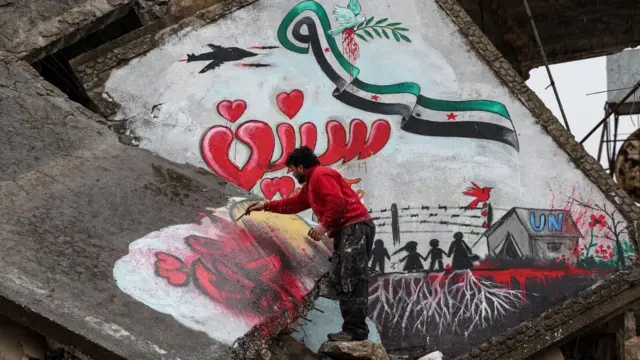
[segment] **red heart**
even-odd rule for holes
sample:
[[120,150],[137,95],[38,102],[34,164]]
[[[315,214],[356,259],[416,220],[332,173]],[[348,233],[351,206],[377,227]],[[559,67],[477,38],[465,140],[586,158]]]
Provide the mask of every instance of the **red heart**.
[[265,198],[271,200],[279,191],[282,198],[288,197],[293,191],[295,187],[295,183],[291,177],[279,177],[281,178],[263,179],[261,182],[260,186]]
[[233,123],[239,119],[244,113],[246,109],[247,105],[244,100],[236,100],[232,102],[228,100],[225,100],[218,103],[217,108],[218,113],[227,120]]
[[173,255],[161,252],[155,254],[157,259],[154,265],[155,265],[156,274],[166,280],[170,285],[178,287],[179,286],[184,286],[189,282],[189,277],[185,263],[179,258]]
[[302,91],[298,89],[294,89],[289,93],[283,92],[277,95],[277,98],[276,98],[279,109],[291,120],[300,110],[303,104],[304,100],[304,95]]

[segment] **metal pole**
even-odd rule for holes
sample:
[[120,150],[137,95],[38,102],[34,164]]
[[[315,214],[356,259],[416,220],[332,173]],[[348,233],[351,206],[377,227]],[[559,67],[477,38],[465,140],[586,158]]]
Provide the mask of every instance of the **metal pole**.
[[580,141],[580,144],[583,144],[607,119],[632,95],[640,88],[640,81],[638,81],[625,97],[614,106],[610,111],[606,113],[604,118]]
[[536,41],[538,46],[550,81],[550,85],[552,86],[559,108],[567,130],[571,133],[570,127],[563,108],[553,77],[551,73],[547,58],[542,44],[531,12],[527,0],[523,0],[526,12],[532,27]]

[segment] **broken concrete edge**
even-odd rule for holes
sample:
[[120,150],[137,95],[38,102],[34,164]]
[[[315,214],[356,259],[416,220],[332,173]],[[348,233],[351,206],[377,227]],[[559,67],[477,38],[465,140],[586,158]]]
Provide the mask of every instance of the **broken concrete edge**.
[[[0,295],[0,315],[1,315],[42,335],[48,339],[53,340],[64,348],[70,350],[70,352],[79,357],[106,360],[128,360],[123,357],[84,336],[53,320],[47,317],[2,295]],[[86,354],[92,354],[88,357]]]
[[509,330],[472,349],[468,352],[456,358],[456,360],[497,360],[524,359],[542,350],[569,338],[581,329],[601,322],[625,312],[640,296],[640,266],[636,264],[617,273],[575,296],[547,310],[534,319],[522,323],[516,327]]
[[[50,53],[55,52],[66,44],[71,44],[88,34],[109,23],[113,17],[124,13],[130,9],[133,4],[131,0],[113,0],[109,1],[99,0],[89,0],[79,6],[69,10],[61,15],[44,22],[33,28],[28,36],[16,37],[16,42],[9,44],[5,50],[15,56],[30,63],[38,60]],[[61,26],[66,26],[66,29],[61,29]]]
[[71,60],[70,63],[88,94],[90,98],[98,107],[102,115],[107,118],[115,114],[117,110],[117,105],[102,96],[105,84],[112,71],[124,65],[133,58],[144,54],[163,44],[173,36],[186,29],[198,29],[225,16],[251,4],[259,0],[225,0],[204,9],[193,8],[190,12],[183,12],[179,14],[172,14],[164,17],[110,42],[96,48]]
[[256,325],[243,336],[235,341],[232,349],[234,360],[247,360],[260,359],[261,353],[268,347],[270,342],[276,338],[293,323],[299,319],[306,316],[309,311],[315,307],[315,302],[322,293],[323,284],[327,283],[329,273],[327,272],[316,281],[314,286],[309,293],[305,296],[291,309],[286,311],[282,314],[274,315],[266,319],[261,323]]
[[632,224],[640,219],[640,209],[625,191],[621,189],[602,167],[564,127],[536,94],[528,87],[523,79],[477,26],[456,0],[436,0],[439,5],[458,27],[460,31],[469,41],[478,54],[485,60],[507,87],[531,113],[535,119],[569,157],[576,167],[582,171],[603,193],[606,197],[617,209],[627,221],[630,240],[637,246],[636,232]]

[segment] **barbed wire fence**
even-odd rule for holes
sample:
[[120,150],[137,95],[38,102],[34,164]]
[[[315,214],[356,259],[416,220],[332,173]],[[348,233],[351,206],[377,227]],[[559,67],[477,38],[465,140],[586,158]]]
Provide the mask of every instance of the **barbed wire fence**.
[[[394,246],[401,244],[401,234],[430,234],[451,232],[451,226],[458,227],[460,232],[467,235],[478,236],[478,240],[482,238],[484,231],[491,226],[493,217],[492,211],[497,210],[507,212],[507,208],[493,208],[488,202],[486,207],[470,209],[466,206],[438,204],[434,205],[424,204],[403,206],[393,203],[390,207],[375,209],[370,207],[369,212],[372,216],[377,228],[376,234],[391,234]],[[410,225],[411,229],[402,229],[402,224]],[[425,228],[415,228],[424,224]]]

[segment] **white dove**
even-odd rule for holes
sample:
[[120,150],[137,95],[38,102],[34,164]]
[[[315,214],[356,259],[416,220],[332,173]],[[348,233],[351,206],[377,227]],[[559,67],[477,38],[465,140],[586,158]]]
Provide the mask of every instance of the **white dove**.
[[358,0],[349,0],[347,7],[342,7],[334,5],[333,13],[337,22],[338,22],[339,26],[333,29],[328,32],[331,36],[335,36],[341,33],[346,29],[355,27],[362,22],[366,20],[366,18],[361,12],[361,7]]

